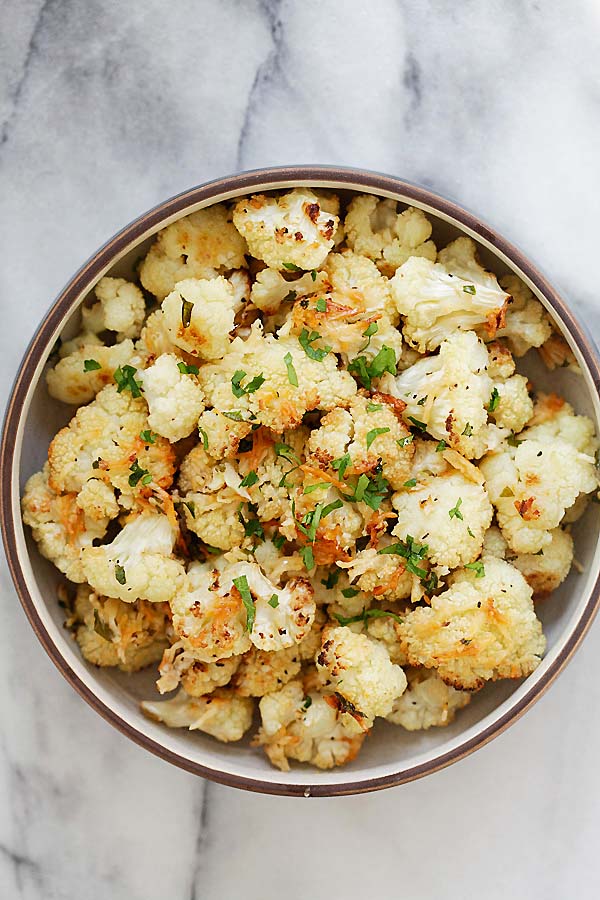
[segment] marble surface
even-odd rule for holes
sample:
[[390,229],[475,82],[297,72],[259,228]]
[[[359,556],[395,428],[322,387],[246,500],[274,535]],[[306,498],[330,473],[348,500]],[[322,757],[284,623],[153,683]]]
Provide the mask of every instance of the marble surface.
[[[527,0],[374,0],[302,0],[198,0],[123,2],[115,0],[4,0],[0,6],[0,280],[1,284],[0,393],[5,400],[15,368],[38,320],[72,271],[117,228],[157,201],[195,183],[243,168],[303,161],[363,166],[405,176],[464,202],[533,254],[600,339],[600,308],[597,293],[597,214],[600,191],[600,4],[592,0]],[[595,627],[576,658],[547,696],[519,723],[475,756],[421,782],[371,796],[305,802],[246,794],[206,783],[155,759],[121,737],[80,701],[44,655],[22,614],[3,561],[1,572],[0,897],[10,900],[122,900],[268,898],[393,896],[547,900],[598,897],[600,889],[599,669],[600,627]]]

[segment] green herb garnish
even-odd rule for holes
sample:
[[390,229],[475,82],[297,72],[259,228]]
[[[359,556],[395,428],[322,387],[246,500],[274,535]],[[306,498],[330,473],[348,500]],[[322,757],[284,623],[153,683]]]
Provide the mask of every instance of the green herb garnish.
[[186,300],[182,298],[182,306],[181,317],[182,325],[184,329],[189,327],[191,322],[192,312],[194,307],[194,303]]
[[326,312],[327,310],[327,301],[323,298],[318,298],[315,305],[317,311],[322,312]]
[[279,605],[279,599],[277,595],[273,594],[268,602],[269,606],[273,608],[277,608]]
[[403,486],[407,488],[411,488],[416,486],[417,482],[416,478],[413,478],[406,481]]
[[292,356],[289,351],[284,357],[284,361],[286,365],[287,369],[287,374],[289,383],[294,386],[298,388],[298,379],[296,371],[293,364],[293,360]]
[[390,431],[390,427],[384,427],[382,428],[376,428],[369,431],[366,436],[366,446],[368,450],[372,444],[377,437]]
[[113,377],[117,385],[118,394],[126,390],[130,390],[132,397],[136,398],[141,396],[141,386],[134,378],[137,369],[129,365],[117,368],[113,374]]
[[303,271],[300,267],[293,263],[289,262],[287,263],[283,263],[283,267],[288,270],[291,271],[299,272]]
[[129,475],[128,482],[131,487],[136,487],[141,480],[142,485],[147,485],[152,481],[152,477],[148,470],[141,467],[137,459],[135,459],[130,468],[131,475]]
[[114,571],[117,582],[123,586],[126,582],[126,576],[124,567],[120,566],[119,564],[115,564]]
[[441,452],[447,448],[447,444],[444,440],[440,440],[436,447],[436,452]]
[[485,570],[483,562],[479,560],[465,565],[465,568],[471,570],[475,572],[476,578],[480,578],[485,576]]
[[380,609],[373,609],[366,609],[360,614],[350,617],[345,617],[338,614],[333,614],[341,626],[346,626],[353,623],[362,622],[366,624],[370,618],[390,617],[402,624],[402,618],[395,613]]
[[311,546],[305,546],[300,548],[299,552],[307,571],[311,571],[315,567],[314,556],[313,551]]
[[334,470],[338,472],[338,477],[340,481],[344,479],[345,473],[348,467],[351,463],[351,459],[350,455],[346,453],[343,456],[332,461],[331,465]]
[[396,371],[396,355],[394,350],[384,345],[372,360],[368,361],[367,357],[359,356],[352,360],[348,366],[348,371],[357,378],[365,389],[370,390],[372,385],[372,379],[379,377],[385,372],[389,372],[394,375]]
[[203,428],[199,426],[198,429],[200,435],[202,439],[203,449],[204,447],[205,452],[208,452],[209,447],[208,434]]
[[474,295],[476,294],[476,289],[475,285],[471,284],[463,286],[463,290],[464,292],[469,294]]
[[147,429],[140,432],[140,437],[144,443],[148,444],[152,444],[156,443],[157,435],[150,430]]
[[103,367],[101,365],[96,359],[84,359],[84,372],[87,372],[99,370]]
[[177,364],[177,366],[181,374],[186,374],[199,375],[199,369],[196,365],[190,364],[189,365],[182,361]]
[[328,355],[332,348],[328,345],[322,348],[316,348],[312,346],[315,341],[321,338],[320,332],[312,331],[309,333],[307,329],[303,329],[298,339],[301,346],[308,357],[314,360],[321,362]]
[[246,611],[246,627],[248,632],[251,632],[254,623],[256,611],[255,603],[251,594],[246,576],[243,575],[233,579],[233,583],[237,589],[244,604]]
[[449,510],[449,516],[451,519],[456,517],[460,520],[463,520],[463,515],[461,511],[460,512],[460,507],[462,503],[462,498],[458,498],[456,506]]
[[500,396],[498,391],[495,386],[492,391],[489,403],[487,408],[490,413],[494,412],[497,408],[500,400]]
[[257,483],[259,479],[256,471],[252,470],[244,477],[240,483],[240,487],[250,487]]

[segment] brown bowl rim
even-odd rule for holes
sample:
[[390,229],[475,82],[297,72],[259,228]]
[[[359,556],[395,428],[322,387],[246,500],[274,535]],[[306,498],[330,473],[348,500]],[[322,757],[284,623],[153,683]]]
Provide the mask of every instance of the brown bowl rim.
[[241,194],[266,185],[270,187],[326,183],[330,188],[363,187],[374,193],[387,191],[400,194],[415,202],[424,204],[449,217],[490,244],[528,277],[564,323],[587,364],[596,392],[600,391],[600,360],[594,343],[562,298],[533,263],[518,249],[478,217],[453,202],[425,188],[395,177],[367,170],[333,166],[306,166],[300,165],[250,170],[193,187],[161,203],[135,219],[95,252],[60,292],[29,344],[18,371],[7,406],[0,448],[0,521],[9,569],[18,595],[31,626],[53,663],[80,696],[108,722],[136,743],[161,758],[187,771],[225,785],[256,792],[287,796],[339,796],[373,791],[406,783],[437,771],[465,757],[500,734],[521,717],[545,692],[571,659],[589,629],[598,609],[600,598],[600,573],[592,587],[589,598],[565,645],[543,674],[515,705],[469,740],[424,762],[381,777],[353,780],[338,784],[323,784],[309,780],[300,784],[251,778],[220,771],[182,757],[137,729],[97,697],[77,676],[52,640],[39,615],[28,589],[20,561],[12,512],[11,489],[16,467],[15,441],[19,420],[33,372],[47,350],[52,333],[71,304],[121,252],[168,217],[182,213],[192,205],[232,191]]

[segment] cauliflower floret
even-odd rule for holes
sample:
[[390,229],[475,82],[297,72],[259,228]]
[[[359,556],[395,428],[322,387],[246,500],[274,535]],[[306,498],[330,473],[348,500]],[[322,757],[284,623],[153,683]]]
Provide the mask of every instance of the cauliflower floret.
[[255,282],[252,287],[250,298],[256,307],[269,316],[276,315],[284,301],[292,302],[299,298],[309,295],[327,288],[326,276],[322,273],[306,273],[299,278],[290,281],[277,269],[266,268],[257,273]]
[[309,456],[322,468],[330,467],[335,460],[339,469],[339,460],[347,454],[350,458],[345,474],[363,474],[377,469],[395,490],[399,488],[409,479],[414,451],[412,442],[403,446],[398,444],[410,435],[402,419],[403,405],[390,395],[375,393],[369,396],[358,394],[353,397],[347,409],[337,408],[322,418],[320,427],[312,432],[308,441]]
[[317,602],[326,604],[328,615],[332,618],[350,618],[362,615],[364,611],[370,607],[373,601],[372,596],[351,585],[349,577],[346,573],[336,568],[329,570],[323,568],[316,570],[312,580]]
[[508,429],[517,434],[530,419],[533,413],[533,402],[529,394],[527,386],[527,378],[521,375],[514,375],[505,381],[495,381],[492,393],[492,397],[488,408],[491,416],[499,427]]
[[436,253],[435,244],[429,239],[432,232],[432,225],[422,211],[411,207],[398,214],[396,201],[389,199],[382,200],[374,196],[360,195],[354,197],[348,207],[345,224],[348,245],[354,252],[376,261],[379,268],[387,274],[391,274],[410,257],[423,257],[435,261]]
[[[194,430],[199,416],[204,409],[203,394],[194,376],[185,370],[185,364],[180,363],[174,354],[163,354],[150,367],[139,373],[143,394],[149,408],[148,424],[152,430],[173,442],[178,441],[187,436]],[[184,367],[183,373],[178,366]]]
[[532,347],[540,347],[552,335],[552,327],[549,317],[541,304],[534,296],[530,289],[515,275],[510,274],[500,278],[500,284],[513,298],[507,312],[505,325],[497,332],[497,336],[506,338],[510,348],[514,355],[521,357]]
[[173,699],[162,701],[143,701],[140,706],[145,715],[154,721],[163,723],[172,728],[187,728],[191,730],[199,730],[223,742],[239,741],[251,726],[254,706],[252,699],[241,697],[226,689],[221,688],[206,696],[189,697],[182,688]]
[[[204,365],[200,371],[199,379],[204,391],[207,404],[236,420],[249,420],[265,425],[279,433],[298,426],[305,412],[315,409],[327,411],[349,400],[356,392],[356,384],[349,372],[338,370],[336,357],[330,353],[320,361],[309,357],[295,338],[282,338],[278,340],[271,334],[263,335],[259,324],[255,323],[247,340],[235,338],[226,357],[217,363]],[[232,390],[235,385],[237,393],[245,391],[237,398]]]
[[404,542],[410,534],[420,543],[427,545],[427,555],[432,565],[453,568],[471,563],[478,557],[481,551],[485,532],[491,523],[493,511],[485,489],[479,484],[470,481],[457,471],[445,476],[427,478],[422,482],[393,496],[392,503],[398,514],[398,521],[392,533]]
[[167,602],[186,589],[187,581],[185,570],[181,562],[173,557],[173,549],[178,531],[165,514],[143,513],[124,526],[112,543],[96,547],[85,547],[82,551],[82,567],[87,580],[92,587],[101,594],[130,602],[140,599],[146,599],[152,602]]
[[225,416],[217,410],[205,410],[198,419],[198,431],[206,445],[206,448],[214,459],[218,460],[233,457],[238,453],[240,442],[250,434],[252,430],[251,422],[235,421]]
[[49,467],[46,463],[43,470],[31,476],[25,486],[22,499],[22,510],[23,520],[32,530],[32,535],[41,554],[52,562],[71,581],[78,583],[86,581],[81,562],[81,552],[84,547],[91,547],[93,540],[101,538],[105,535],[108,523],[108,517],[90,517],[77,505],[77,495],[73,493],[59,494],[52,490],[48,483]]
[[510,562],[521,571],[536,596],[544,596],[555,590],[566,578],[570,571],[573,559],[573,540],[570,534],[558,527],[550,532],[551,541],[535,554],[519,554]]
[[400,627],[403,646],[411,665],[435,668],[446,683],[460,690],[478,690],[486,681],[504,678],[521,678],[531,673],[540,662],[546,646],[541,624],[536,617],[531,597],[532,591],[521,573],[507,562],[484,555],[477,570],[460,570],[454,576],[453,584],[447,591],[431,599],[431,606],[418,607],[406,615]]
[[140,278],[142,285],[160,300],[164,299],[181,280],[192,278],[211,278],[220,270],[236,269],[245,266],[246,243],[232,223],[230,211],[222,203],[200,210],[173,223],[162,230],[141,265]]
[[184,350],[194,357],[211,360],[221,359],[227,353],[230,346],[230,333],[234,327],[234,317],[239,305],[233,288],[226,278],[219,276],[212,279],[188,279],[178,282],[175,288],[164,300],[162,304],[165,325],[171,339],[180,349]]
[[233,584],[246,605],[253,607],[253,622],[250,633],[251,642],[260,650],[272,651],[284,649],[300,642],[309,632],[314,620],[316,608],[311,584],[306,578],[298,577],[290,578],[284,586],[278,586],[265,576],[259,565],[253,562],[241,562],[228,567],[221,579],[221,583],[230,589]]
[[334,244],[333,237],[339,222],[337,215],[325,211],[316,195],[307,188],[299,188],[277,197],[258,195],[238,201],[233,212],[233,222],[240,233],[246,239],[252,255],[274,269],[318,269]]
[[391,290],[399,313],[405,317],[403,333],[406,339],[421,352],[434,350],[454,332],[470,330],[485,323],[488,339],[495,336],[496,330],[503,322],[509,295],[502,291],[492,275],[493,284],[487,283],[488,273],[483,272],[484,277],[477,281],[467,281],[450,272],[442,265],[423,258],[412,257],[398,269],[391,282]]
[[396,371],[396,360],[400,358],[402,351],[402,336],[387,316],[368,314],[358,311],[352,306],[339,304],[335,294],[320,293],[294,303],[291,313],[277,333],[279,338],[294,336],[314,360],[314,354],[325,355],[332,350],[341,355],[344,361],[353,360],[350,370],[355,374],[363,375],[363,381],[370,388],[370,378],[368,371],[365,378],[363,367],[377,357],[378,362],[384,359],[386,371]]
[[272,764],[284,771],[290,771],[289,759],[309,763],[323,769],[327,769],[344,764],[354,759],[359,751],[365,736],[365,731],[350,714],[342,710],[336,696],[326,696],[312,688],[307,694],[302,682],[297,680],[289,683],[278,691],[268,694],[261,699],[259,705],[262,721],[261,729],[252,744],[262,746]]
[[[375,547],[369,547],[358,552],[351,561],[338,563],[339,567],[345,570],[348,574],[350,582],[366,594],[372,594],[376,600],[387,600],[394,601],[411,597],[414,576],[405,569],[404,560],[399,556],[392,554],[380,554]],[[381,543],[380,549],[391,544],[393,539],[389,538]]]
[[82,330],[96,334],[106,330],[117,332],[118,340],[139,337],[146,313],[144,297],[138,286],[121,278],[103,277],[95,287],[95,292],[98,302],[89,308],[82,307]]
[[80,584],[77,590],[74,612],[77,623],[76,638],[85,659],[96,666],[115,667],[127,672],[137,671],[159,660],[168,643],[167,630],[170,620],[170,612],[167,604],[153,604],[143,600],[127,604],[117,599],[98,596],[87,584]]
[[[348,250],[339,253],[331,253],[327,258],[324,265],[331,287],[335,301],[340,305],[349,307],[368,315],[384,316],[397,326],[399,318],[391,292],[389,280],[380,273],[375,263],[371,259]],[[315,287],[313,292],[320,289]]]
[[540,392],[536,399],[533,417],[529,421],[527,430],[519,434],[519,439],[534,439],[549,442],[559,440],[568,442],[577,450],[591,457],[595,455],[599,447],[599,442],[595,434],[595,427],[593,422],[589,417],[575,414],[572,406],[563,399],[554,394],[547,395]]
[[245,527],[239,516],[240,505],[242,501],[239,495],[229,488],[225,488],[214,492],[208,493],[189,492],[182,497],[184,504],[183,509],[188,529],[193,532],[207,545],[223,550],[229,550],[239,545],[243,542],[245,534]]
[[488,355],[485,346],[473,332],[456,332],[440,345],[438,355],[424,358],[395,377],[386,374],[380,381],[379,389],[392,394],[406,403],[405,416],[413,425],[426,431],[438,440],[444,440],[454,449],[468,458],[478,458],[497,444],[506,433],[487,423],[489,405],[494,384],[487,373]]
[[[119,391],[115,385],[108,385],[97,396],[93,402],[79,409],[69,425],[59,431],[51,443],[48,453],[50,486],[57,492],[70,491],[79,492],[89,478],[100,478],[120,492],[119,501],[121,506],[129,507],[140,497],[151,493],[153,488],[144,482],[145,474],[136,477],[140,470],[151,475],[151,484],[163,489],[170,487],[175,466],[174,453],[170,443],[156,435],[151,443],[141,436],[148,427],[146,403],[139,397],[133,397],[130,389]],[[132,381],[137,391],[142,394],[133,374]]]
[[160,307],[149,315],[142,330],[140,338],[136,343],[136,352],[145,366],[149,366],[160,356],[167,353],[171,353],[181,357],[182,351],[172,342],[163,311]]
[[391,662],[389,655],[383,644],[370,640],[366,635],[355,633],[348,628],[340,626],[326,629],[323,634],[322,647],[316,658],[317,669],[324,683],[343,697],[357,713],[371,723],[376,716],[387,716],[391,710],[394,700],[402,694],[406,687],[406,678],[401,668]]
[[496,526],[491,526],[485,533],[483,545],[483,554],[491,556],[501,559],[505,559],[507,554],[508,546],[506,541],[500,529]]
[[162,695],[175,689],[181,684],[186,693],[191,696],[202,696],[228,684],[237,670],[241,657],[233,656],[204,662],[197,659],[193,651],[183,639],[168,647],[163,653],[159,668],[160,676],[156,683],[157,688]]
[[90,402],[104,386],[112,382],[115,370],[132,362],[135,354],[132,340],[125,340],[112,346],[105,346],[97,342],[88,343],[84,334],[81,343],[73,352],[59,360],[57,364],[45,373],[49,395],[62,402],[79,406]]
[[505,380],[510,378],[515,372],[515,362],[512,354],[506,345],[500,341],[495,341],[486,344],[489,358],[488,365],[488,375],[494,380]]
[[283,649],[270,652],[253,647],[243,656],[238,670],[233,682],[234,689],[240,696],[255,697],[260,697],[278,690],[287,683],[299,673],[301,666],[297,645]]
[[576,358],[568,343],[560,333],[553,332],[550,336],[539,349],[539,354],[547,368],[552,371],[558,368],[566,367],[576,374],[581,375],[581,369],[577,362]]
[[119,515],[120,510],[113,488],[98,478],[91,478],[83,484],[76,498],[77,506],[84,512],[86,516],[98,522],[111,520]]
[[471,694],[466,691],[459,691],[444,682],[435,671],[424,669],[409,669],[406,673],[408,680],[408,688],[394,703],[392,710],[386,719],[394,724],[399,725],[410,731],[421,730],[449,725],[454,719],[457,710],[462,708],[470,702]]
[[401,616],[395,611],[390,615],[367,616],[366,621],[366,633],[370,639],[383,644],[392,662],[402,667],[407,664],[407,659],[402,647],[399,628]]
[[[596,445],[593,423],[584,416],[576,416],[569,405],[561,401],[557,411],[546,420],[525,430],[512,444],[504,443],[498,450],[487,455],[481,463],[480,468],[485,477],[488,493],[497,511],[498,523],[510,547],[518,553],[536,553],[551,543],[551,531],[559,525],[565,513],[578,499],[581,493],[589,493],[597,487],[598,480],[593,453]],[[537,409],[538,417],[542,415],[541,408],[549,405],[545,399]]]

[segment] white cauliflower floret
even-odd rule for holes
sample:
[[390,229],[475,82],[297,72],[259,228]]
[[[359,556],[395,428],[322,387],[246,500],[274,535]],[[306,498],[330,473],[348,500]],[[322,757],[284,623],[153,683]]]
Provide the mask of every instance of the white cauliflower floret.
[[146,320],[139,339],[136,343],[136,352],[145,366],[150,366],[161,354],[172,353],[180,357],[183,353],[173,342],[167,327],[163,310],[159,308],[150,314]]
[[166,327],[172,341],[181,349],[195,357],[211,360],[221,359],[227,353],[230,346],[229,333],[234,329],[234,317],[239,304],[233,288],[226,278],[219,276],[212,279],[189,279],[178,282],[174,290],[163,300],[162,307]]
[[[193,431],[204,408],[203,393],[194,376],[186,371],[185,364],[178,361],[174,354],[163,354],[150,367],[139,373],[143,395],[149,407],[148,425],[154,431],[171,441],[176,442],[187,436]],[[183,366],[183,373],[179,367]]]
[[327,769],[344,764],[355,758],[365,737],[365,732],[352,716],[340,709],[336,696],[326,696],[311,688],[307,693],[300,680],[291,682],[278,691],[268,694],[261,699],[259,705],[262,721],[261,729],[253,742],[255,746],[263,747],[271,763],[283,771],[289,771],[289,760],[310,763],[321,769]]
[[232,223],[230,210],[221,203],[198,211],[178,220],[162,230],[141,265],[140,278],[142,285],[162,301],[175,287],[178,282],[190,278],[211,278],[221,270],[237,269],[245,265],[246,243]]
[[253,647],[241,659],[241,663],[235,676],[233,683],[234,690],[241,696],[260,697],[278,690],[286,684],[300,672],[301,664],[297,645],[283,649],[271,652]]
[[588,493],[596,489],[598,480],[593,453],[596,445],[592,421],[583,416],[576,416],[569,405],[560,400],[557,412],[552,413],[552,398],[546,398],[538,405],[536,416],[541,417],[543,408],[548,410],[548,419],[523,431],[512,444],[504,443],[481,462],[480,467],[485,477],[488,493],[497,511],[498,523],[511,549],[519,553],[535,553],[551,543],[551,531],[559,525],[565,513],[578,499],[581,493]]
[[121,278],[107,277],[102,278],[95,287],[95,292],[98,302],[91,307],[82,307],[82,323],[83,331],[97,334],[106,330],[116,332],[119,340],[139,337],[146,313],[144,297],[138,286]]
[[487,425],[488,409],[494,385],[487,372],[488,356],[485,346],[473,332],[456,332],[441,344],[437,355],[424,358],[395,377],[387,375],[381,379],[379,389],[390,393],[407,403],[404,415],[413,425],[426,431],[438,440],[443,440],[467,458],[479,458],[490,448],[497,445],[505,432],[499,432],[495,425]]
[[483,553],[490,556],[501,559],[505,559],[507,554],[508,546],[506,541],[500,529],[496,526],[491,526],[485,533],[483,545]]
[[345,221],[345,227],[348,245],[354,252],[376,261],[380,269],[390,274],[410,257],[425,257],[433,261],[436,256],[436,245],[429,239],[432,232],[432,225],[422,211],[411,207],[398,214],[397,201],[367,195],[354,196],[349,205]]
[[112,346],[105,346],[95,341],[89,344],[84,334],[79,345],[73,352],[59,360],[55,366],[47,371],[46,380],[50,396],[62,402],[79,406],[92,401],[100,390],[112,382],[115,370],[132,362],[135,355],[134,347],[131,340],[125,340]]
[[330,284],[334,300],[339,304],[369,315],[386,316],[394,326],[398,324],[398,315],[391,291],[389,280],[382,274],[372,260],[348,249],[340,253],[330,253],[324,265]]
[[354,709],[370,723],[377,716],[387,716],[391,710],[394,700],[402,694],[406,687],[406,678],[401,668],[391,662],[389,655],[383,644],[370,640],[365,634],[356,634],[348,628],[340,626],[324,630],[322,648],[316,658],[317,668],[324,683],[343,697]]
[[245,603],[253,607],[254,618],[250,634],[251,641],[258,649],[270,651],[281,650],[299,643],[309,632],[315,616],[316,608],[311,584],[306,578],[298,577],[290,578],[284,586],[278,586],[265,576],[259,565],[253,562],[241,562],[228,567],[221,579],[224,586],[234,585]]
[[267,268],[257,273],[251,292],[250,299],[258,309],[268,315],[275,315],[284,301],[291,302],[325,288],[326,282],[323,273],[315,273],[315,277],[310,273],[306,273],[299,278],[291,281],[286,279],[282,273],[276,269]]
[[117,667],[123,671],[134,672],[160,660],[163,652],[168,644],[167,631],[170,620],[168,604],[155,604],[142,600],[131,603],[124,603],[120,600],[98,596],[87,584],[80,584],[77,590],[74,608],[74,615],[77,623],[76,638],[85,659],[94,665],[104,667]]
[[212,458],[218,460],[233,457],[237,454],[240,442],[250,434],[252,429],[251,423],[233,420],[225,416],[217,410],[205,410],[198,419],[198,430]]
[[[340,562],[338,566],[346,571],[352,584],[367,594],[372,594],[376,600],[401,600],[411,596],[413,585],[413,575],[406,571],[403,558],[393,554],[380,554],[375,547],[369,547],[358,552],[350,562]],[[383,541],[381,547],[392,544],[392,538]]]
[[[228,658],[206,662],[193,660],[183,673],[181,679],[182,687],[189,696],[197,697],[206,695],[221,687],[228,685],[239,667],[241,657],[233,656]],[[159,671],[163,672],[163,663]]]
[[140,396],[134,398],[129,388],[120,392],[115,385],[109,385],[100,392],[92,403],[78,409],[70,424],[59,431],[51,443],[48,453],[50,486],[58,492],[69,491],[79,492],[90,478],[99,478],[119,491],[120,506],[130,507],[138,497],[150,494],[153,488],[144,482],[146,475],[135,476],[140,470],[151,475],[151,484],[163,489],[171,486],[174,469],[174,453],[170,444],[163,438],[155,435],[152,442],[148,442],[141,434],[148,429],[147,408],[138,385],[135,381]]
[[573,540],[570,534],[558,527],[550,532],[551,541],[535,554],[518,554],[515,558],[510,560],[514,566],[521,571],[533,591],[534,595],[541,596],[549,594],[557,588],[566,578],[571,568],[574,553]]
[[112,543],[96,547],[87,547],[82,550],[82,567],[87,580],[92,587],[101,594],[130,602],[140,599],[146,599],[152,602],[167,602],[186,589],[187,577],[182,563],[173,557],[173,549],[177,535],[177,530],[165,514],[143,513],[124,526]]
[[521,357],[532,347],[541,347],[550,337],[552,333],[552,326],[548,315],[541,304],[534,296],[530,289],[515,275],[507,275],[500,278],[500,284],[513,298],[512,302],[508,308],[505,325],[497,333],[498,337],[506,338],[510,348],[516,356]]
[[504,678],[521,678],[531,673],[540,662],[546,646],[541,624],[536,617],[531,597],[532,591],[521,573],[507,562],[484,555],[477,570],[462,569],[455,574],[452,586],[439,596],[431,598],[431,606],[419,607],[406,614],[400,628],[403,646],[411,665],[436,668],[439,675],[446,683],[460,690],[478,690],[486,681]]
[[206,663],[245,653],[251,646],[247,626],[247,613],[239,593],[233,586],[231,579],[223,579],[220,570],[226,566],[222,559],[217,559],[214,566],[197,562],[192,562],[188,569],[189,588],[187,592],[180,592],[172,598],[173,628],[182,648],[190,657]]
[[43,470],[31,476],[25,486],[21,503],[23,520],[32,530],[32,534],[41,554],[48,559],[73,582],[80,583],[86,581],[81,561],[81,554],[84,547],[91,547],[94,540],[105,536],[109,517],[86,515],[77,503],[77,495],[73,493],[57,494],[48,484],[49,467],[46,463]]
[[434,350],[455,331],[467,331],[485,323],[488,339],[494,336],[498,327],[502,324],[509,295],[502,291],[493,277],[493,285],[482,279],[478,281],[467,281],[450,272],[442,265],[423,258],[412,257],[398,269],[391,282],[392,293],[399,313],[405,317],[403,332],[406,339],[421,352]]
[[454,719],[456,711],[470,703],[471,695],[468,691],[459,691],[445,683],[434,670],[422,669],[408,669],[406,673],[408,680],[408,688],[394,703],[392,710],[386,717],[387,721],[403,727],[408,731],[423,730],[432,727],[448,726]]
[[[235,339],[230,346],[227,356],[218,363],[204,365],[200,370],[199,380],[204,391],[207,404],[234,419],[249,420],[265,425],[278,433],[297,427],[306,411],[316,409],[327,411],[348,400],[356,393],[356,383],[348,372],[338,369],[336,357],[330,353],[320,361],[309,358],[295,338],[277,339],[271,334],[263,335],[259,325],[255,323],[247,340]],[[237,393],[244,391],[240,396],[234,396],[233,387]]]
[[325,211],[316,195],[307,188],[299,188],[277,197],[268,197],[264,195],[255,195],[237,202],[233,215],[233,220],[236,227],[246,240],[253,256],[262,260],[272,269],[318,269],[334,244],[333,237],[339,222],[337,215]]
[[375,392],[369,396],[358,394],[353,397],[347,409],[336,408],[322,418],[319,428],[312,431],[307,446],[311,458],[324,468],[330,467],[332,463],[349,454],[350,461],[346,469],[346,475],[372,472],[376,467],[393,488],[400,488],[409,479],[414,451],[412,443],[401,446],[398,442],[407,439],[409,432],[401,417],[403,405],[391,396]]
[[202,731],[223,742],[239,741],[251,726],[254,706],[252,699],[241,697],[226,689],[221,688],[207,695],[198,697],[189,697],[182,688],[173,699],[162,701],[143,701],[140,708],[148,718],[172,728],[185,728]]
[[457,471],[449,475],[430,478],[392,496],[392,503],[398,514],[398,521],[392,533],[404,542],[410,534],[418,543],[427,545],[427,556],[433,565],[453,568],[471,563],[478,557],[481,551],[485,532],[491,523],[493,511],[485,489],[479,484],[470,481]]
[[505,381],[495,381],[490,403],[488,407],[491,416],[499,427],[509,429],[515,433],[519,433],[530,419],[533,413],[533,402],[529,394],[527,386],[527,378],[521,375],[514,375]]
[[241,544],[245,535],[244,523],[240,521],[239,512],[242,501],[239,495],[232,490],[225,488],[214,492],[208,493],[189,492],[182,497],[186,522],[188,529],[196,534],[202,541],[210,546],[224,550],[229,550]]
[[98,478],[91,478],[83,484],[76,498],[77,505],[89,518],[98,522],[105,521],[115,518],[119,515],[120,509],[113,488]]

